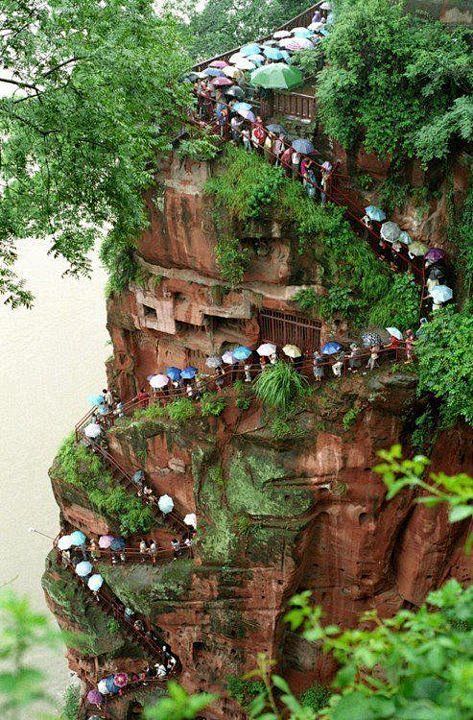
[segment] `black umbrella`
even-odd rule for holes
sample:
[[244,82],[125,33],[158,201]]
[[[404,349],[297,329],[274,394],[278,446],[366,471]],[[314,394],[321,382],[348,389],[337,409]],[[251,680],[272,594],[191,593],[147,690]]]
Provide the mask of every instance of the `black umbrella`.
[[282,134],[287,135],[287,132],[284,127],[278,124],[271,124],[267,126],[267,130],[272,133],[277,134]]
[[427,269],[427,275],[430,280],[436,279],[438,280],[446,278],[446,270],[444,266],[438,265],[433,265]]
[[241,100],[244,98],[244,94],[243,89],[239,87],[234,85],[225,90],[225,94],[239,99]]

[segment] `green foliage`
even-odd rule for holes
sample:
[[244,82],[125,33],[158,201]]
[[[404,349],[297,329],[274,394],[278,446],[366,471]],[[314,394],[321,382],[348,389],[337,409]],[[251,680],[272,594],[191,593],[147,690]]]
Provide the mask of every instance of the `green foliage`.
[[159,572],[159,576],[153,584],[152,597],[153,595],[153,601],[157,599],[176,599],[187,594],[191,586],[192,579],[192,575],[194,571],[194,561],[186,559],[178,559],[163,566]]
[[64,693],[62,710],[60,720],[79,720],[79,712],[81,693],[80,685],[74,684],[70,684],[66,689]]
[[195,161],[201,161],[201,162],[213,160],[217,156],[219,149],[215,141],[215,136],[213,136],[209,133],[204,132],[200,136],[181,140],[177,152],[178,156],[182,158],[188,158]]
[[[322,715],[329,720],[372,720],[408,718],[424,718],[466,720],[473,717],[473,702],[470,690],[473,673],[473,587],[463,590],[457,581],[451,580],[440,590],[429,594],[426,604],[416,612],[400,611],[393,618],[382,620],[372,611],[365,614],[365,621],[375,621],[374,629],[368,630],[361,629],[342,631],[331,625],[323,627],[320,622],[321,609],[309,607],[310,592],[302,593],[291,600],[292,608],[286,616],[293,630],[302,628],[304,639],[322,644],[325,652],[331,652],[341,665],[334,682],[337,692],[332,695]],[[315,719],[315,714],[306,717]]]
[[435,440],[435,423],[432,411],[430,407],[416,419],[415,424],[416,426],[411,435],[411,443],[413,448],[418,452],[429,452]]
[[163,406],[156,402],[152,402],[145,408],[139,409],[134,411],[133,418],[136,420],[159,420],[167,416],[167,406]]
[[248,410],[251,406],[253,395],[252,387],[250,383],[246,383],[241,380],[237,380],[233,385],[233,391],[235,392],[236,400],[236,405],[238,409],[243,410]]
[[214,197],[218,205],[224,207],[232,218],[241,221],[260,219],[266,217],[285,179],[281,168],[270,165],[255,153],[249,153],[239,147],[229,146],[225,151],[222,164],[224,171],[209,180],[206,185],[206,192]]
[[110,618],[107,624],[107,628],[108,630],[112,635],[120,631],[120,623],[114,618]]
[[440,22],[417,17],[405,12],[404,3],[387,0],[355,0],[342,4],[330,34],[322,43],[326,58],[325,68],[318,74],[317,91],[320,117],[327,133],[347,147],[362,140],[368,150],[386,158],[387,154],[417,156],[425,163],[433,159],[446,157],[456,140],[469,141],[473,136],[473,103],[471,97],[473,74],[469,41],[471,31],[463,27],[447,28]]
[[403,273],[397,273],[393,278],[388,290],[378,301],[369,313],[368,318],[369,324],[384,327],[392,325],[403,330],[411,328],[417,324],[419,315],[420,299],[420,291],[411,274]]
[[301,311],[308,312],[310,313],[313,310],[318,306],[319,300],[317,294],[313,288],[302,288],[298,290],[293,299],[296,304]]
[[151,185],[156,167],[156,157],[168,151],[191,102],[189,86],[180,81],[189,62],[176,25],[156,14],[152,0],[111,0],[107,2],[52,0],[45,5],[34,0],[3,0],[2,11],[5,18],[1,40],[2,80],[12,92],[0,98],[0,132],[2,139],[0,218],[0,291],[11,305],[31,304],[32,296],[15,275],[16,240],[47,239],[51,255],[65,259],[73,275],[89,274],[91,266],[88,255],[98,237],[107,234],[101,257],[112,276],[109,290],[120,290],[137,272],[131,254],[134,240],[147,222],[142,191]]
[[232,523],[232,517],[225,502],[225,483],[221,466],[215,465],[209,468],[199,490],[199,501],[201,505],[204,517],[209,519],[203,521],[203,531],[200,539],[203,556],[208,563],[223,564],[228,563],[234,552],[236,539]]
[[217,417],[224,411],[226,404],[225,398],[217,393],[206,392],[203,395],[200,402],[201,408],[201,412],[204,417],[212,416]]
[[191,55],[197,60],[211,57],[271,33],[274,29],[305,10],[308,5],[302,0],[273,0],[269,5],[255,0],[242,0],[237,5],[231,0],[215,0],[211,3],[200,4],[192,0],[166,0],[165,9],[182,19],[187,32],[187,46]]
[[174,401],[166,406],[166,412],[171,420],[179,425],[182,425],[195,417],[197,413],[195,404],[188,398],[181,398]]
[[253,681],[247,680],[235,675],[227,675],[227,688],[228,694],[240,704],[244,708],[248,707],[253,698],[264,690],[264,683],[261,681]]
[[310,709],[314,711],[320,710],[326,706],[332,693],[328,688],[317,683],[315,683],[300,695],[300,699],[302,706]]
[[441,503],[447,503],[449,507],[449,522],[457,522],[473,516],[473,478],[463,473],[448,477],[445,473],[429,473],[429,483],[423,479],[430,460],[423,456],[416,456],[411,460],[403,460],[401,445],[395,445],[388,451],[379,451],[379,455],[385,462],[375,467],[375,471],[381,474],[389,490],[387,496],[389,500],[406,487],[420,488],[425,491],[417,501],[431,508]]
[[194,695],[189,695],[183,688],[173,681],[170,681],[167,688],[169,697],[161,700],[153,707],[149,707],[145,709],[145,715],[146,720],[190,720],[195,717],[199,712],[208,708],[217,697],[217,696],[207,693],[202,693]]
[[73,434],[65,440],[58,453],[58,472],[61,479],[85,491],[94,509],[98,512],[113,520],[119,527],[121,533],[125,535],[149,531],[155,523],[153,513],[150,507],[144,506],[140,499],[120,486],[117,486],[111,474],[106,468],[100,458],[83,445],[76,443]]
[[223,235],[218,238],[215,250],[216,261],[222,277],[228,284],[232,288],[237,286],[243,281],[245,272],[248,268],[250,260],[249,249],[243,248],[240,242],[237,238],[230,238]]
[[419,393],[430,392],[442,400],[441,416],[445,424],[452,424],[459,418],[464,418],[468,423],[473,424],[473,317],[470,306],[466,306],[461,312],[457,312],[453,306],[448,306],[433,313],[432,320],[423,326],[423,331],[416,343],[415,350],[418,361],[419,384],[418,389]]
[[277,363],[266,368],[264,372],[259,375],[254,385],[256,395],[262,402],[270,408],[277,408],[283,410],[288,410],[291,405],[304,394],[307,382],[306,378],[297,372],[292,364],[282,361],[278,361]]
[[[448,235],[450,240],[458,247],[459,252],[456,258],[456,263],[462,275],[466,298],[471,297],[473,278],[473,185],[470,185],[464,204],[460,212],[456,213],[453,204],[453,198],[452,196],[449,217]],[[453,179],[452,182],[451,192],[453,197]]]
[[358,416],[362,410],[360,407],[352,407],[345,413],[342,419],[342,423],[343,427],[346,431],[356,422]]
[[0,595],[0,644],[1,648],[0,659],[0,716],[6,720],[17,720],[27,712],[31,718],[39,709],[38,704],[49,704],[53,701],[44,688],[45,674],[28,663],[27,657],[33,648],[53,645],[56,636],[50,629],[45,617],[33,611],[27,599],[19,597],[10,590],[3,590]]

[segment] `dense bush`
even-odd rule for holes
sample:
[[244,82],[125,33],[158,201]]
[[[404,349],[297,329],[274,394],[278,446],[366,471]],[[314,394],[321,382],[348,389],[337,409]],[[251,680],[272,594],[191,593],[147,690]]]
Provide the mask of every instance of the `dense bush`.
[[247,708],[252,699],[262,691],[265,686],[261,680],[250,681],[232,674],[227,677],[227,686],[228,694],[240,704],[243,708]]
[[458,313],[451,305],[434,313],[431,321],[425,325],[422,334],[416,343],[416,354],[418,358],[419,388],[420,393],[430,392],[442,400],[442,417],[445,423],[450,424],[463,417],[468,423],[473,424],[473,317],[470,304]]
[[62,480],[80,488],[86,493],[93,508],[117,524],[121,533],[127,535],[140,531],[145,532],[149,531],[155,522],[153,514],[150,508],[143,505],[139,498],[127,491],[121,486],[117,485],[101,459],[84,446],[76,443],[73,434],[64,441],[58,454],[58,472]]
[[169,403],[166,407],[166,413],[172,421],[180,425],[184,424],[196,416],[197,412],[195,404],[188,398],[182,398]]
[[331,693],[328,688],[317,683],[315,683],[302,693],[300,699],[302,706],[310,709],[316,711],[320,710],[326,706],[330,697]]
[[305,312],[309,312],[316,308],[318,304],[319,300],[315,291],[313,288],[301,288],[296,294],[293,299],[297,305],[300,310]]
[[243,248],[240,242],[237,238],[231,238],[224,234],[220,236],[216,244],[215,253],[216,261],[222,277],[232,289],[242,282],[250,261],[249,252],[247,248]]
[[226,404],[225,398],[217,393],[212,393],[208,392],[203,394],[200,405],[201,407],[201,412],[204,417],[211,416],[217,417],[222,413],[225,408]]
[[417,156],[425,162],[446,156],[457,139],[467,141],[473,138],[473,69],[469,44],[471,31],[460,26],[448,28],[440,22],[419,17],[405,12],[405,3],[388,0],[343,0],[338,8],[337,19],[328,38],[323,41],[326,63],[317,80],[317,96],[320,116],[326,132],[346,147],[363,141],[367,149],[385,157],[390,154]]
[[283,410],[287,410],[299,398],[303,395],[306,388],[307,382],[306,378],[297,372],[292,364],[281,361],[267,368],[258,377],[254,386],[257,397],[266,405],[270,408],[277,408]]

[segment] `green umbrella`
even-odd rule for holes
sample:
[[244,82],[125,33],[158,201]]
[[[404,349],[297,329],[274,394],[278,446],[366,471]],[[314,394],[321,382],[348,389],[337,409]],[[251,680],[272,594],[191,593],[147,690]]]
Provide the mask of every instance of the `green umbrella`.
[[303,83],[303,76],[300,70],[282,63],[271,63],[255,70],[251,75],[251,81],[252,85],[259,86],[270,89],[290,89]]

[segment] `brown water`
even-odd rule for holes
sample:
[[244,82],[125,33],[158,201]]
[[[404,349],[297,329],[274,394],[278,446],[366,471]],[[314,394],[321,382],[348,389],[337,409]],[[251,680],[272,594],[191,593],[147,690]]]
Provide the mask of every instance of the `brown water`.
[[[1,491],[0,514],[0,586],[8,582],[19,593],[27,595],[36,609],[47,611],[40,584],[45,557],[51,546],[50,540],[27,531],[30,526],[54,538],[58,530],[58,509],[53,497],[47,472],[58,446],[87,408],[87,396],[100,391],[105,384],[104,361],[111,351],[105,326],[104,273],[97,263],[92,280],[61,278],[64,264],[47,256],[43,244],[21,243],[19,267],[37,298],[32,310],[20,309],[14,311],[0,304],[0,417],[2,421],[0,433],[0,485]],[[50,673],[53,694],[59,695],[67,682],[68,675],[62,648],[39,653],[38,662]]]

